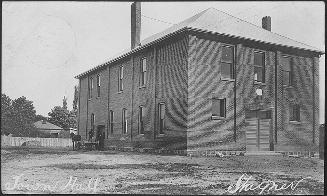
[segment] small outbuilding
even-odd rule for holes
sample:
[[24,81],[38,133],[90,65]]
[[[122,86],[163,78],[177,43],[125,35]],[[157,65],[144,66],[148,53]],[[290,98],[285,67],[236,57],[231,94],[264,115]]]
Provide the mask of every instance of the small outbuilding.
[[42,120],[39,121],[35,122],[34,124],[38,131],[45,133],[48,133],[52,138],[65,137],[65,135],[68,135],[69,138],[69,133],[67,134],[64,133],[69,131],[66,131],[62,128],[46,121]]

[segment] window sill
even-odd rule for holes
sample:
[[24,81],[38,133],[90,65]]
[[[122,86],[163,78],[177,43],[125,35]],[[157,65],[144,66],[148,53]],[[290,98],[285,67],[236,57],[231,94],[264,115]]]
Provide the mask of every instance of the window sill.
[[123,91],[119,91],[118,94],[124,93],[123,92]]
[[163,137],[166,135],[164,134],[158,134],[157,137],[160,137],[158,138]]
[[282,86],[286,89],[293,89],[295,87],[291,86],[284,85]]
[[296,124],[298,125],[303,124],[299,121],[289,121],[290,124]]
[[266,83],[262,82],[260,82],[254,81],[255,86],[256,85],[259,85],[266,86]]
[[139,89],[146,88],[145,84],[144,86],[140,86]]
[[215,116],[211,116],[211,120],[225,120],[226,118],[225,117]]
[[223,81],[235,82],[235,79],[229,78],[221,78],[222,82]]

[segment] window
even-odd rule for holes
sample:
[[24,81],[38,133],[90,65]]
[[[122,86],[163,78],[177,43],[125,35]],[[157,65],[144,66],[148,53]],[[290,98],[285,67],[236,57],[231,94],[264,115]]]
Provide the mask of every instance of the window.
[[97,75],[97,96],[100,97],[100,75]]
[[120,66],[118,72],[118,92],[124,91],[123,90],[123,69],[124,71],[123,66]]
[[164,134],[164,126],[165,112],[166,108],[165,110],[165,103],[159,103],[159,134]]
[[109,125],[110,133],[113,134],[113,130],[114,120],[114,112],[111,110],[110,109],[109,116]]
[[283,76],[283,85],[287,86],[291,86],[292,84],[292,71],[291,58],[286,56],[283,56],[281,62],[282,62]]
[[291,104],[290,113],[290,121],[295,121],[300,122],[300,106],[296,104],[292,105]]
[[255,82],[260,82],[264,83],[265,81],[265,56],[263,52],[254,52],[254,78]]
[[91,117],[91,130],[94,130],[95,129],[94,124],[95,120],[95,116],[92,112]]
[[226,101],[225,97],[224,99],[213,98],[212,101],[212,117],[217,118],[218,116],[218,120],[220,118],[226,118]]
[[124,109],[122,111],[122,126],[123,134],[127,134],[127,118],[126,117],[127,111],[128,110]]
[[144,134],[144,124],[143,120],[144,116],[144,108],[145,107],[141,106],[139,108],[139,134]]
[[234,47],[232,46],[222,46],[222,54],[220,66],[221,66],[221,77],[224,79],[233,79],[234,77],[234,57]]
[[254,118],[258,118],[258,113],[257,115],[258,111],[256,110],[246,110],[245,113],[245,118],[248,119]]
[[248,119],[254,118],[265,119],[271,119],[271,110],[246,110],[245,113],[245,118]]
[[89,98],[92,98],[93,82],[93,78],[91,77],[89,80]]
[[140,86],[145,86],[147,77],[147,62],[146,58],[142,58],[141,61],[141,73],[140,82]]
[[267,111],[259,111],[258,113],[258,117],[261,119],[271,119],[271,111],[269,110]]

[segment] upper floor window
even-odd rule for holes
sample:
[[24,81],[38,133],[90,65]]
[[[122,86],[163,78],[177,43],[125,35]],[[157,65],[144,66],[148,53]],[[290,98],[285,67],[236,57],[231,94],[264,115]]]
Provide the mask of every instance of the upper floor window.
[[120,66],[118,72],[118,90],[119,92],[123,91],[123,74],[124,76],[123,72],[124,72],[123,66]]
[[255,82],[260,82],[264,83],[265,81],[265,54],[262,52],[254,52],[254,78]]
[[100,75],[97,75],[97,96],[100,97]]
[[147,60],[145,57],[141,59],[141,71],[140,82],[140,86],[145,86],[147,77]]
[[166,110],[165,103],[159,103],[159,134],[164,134],[164,129],[165,113]]
[[283,77],[283,85],[287,86],[291,86],[292,84],[292,69],[291,58],[287,56],[282,56],[281,63],[282,61]]
[[123,109],[122,112],[122,126],[123,134],[127,134],[127,118],[126,117],[127,113],[127,109]]
[[222,50],[221,65],[221,75],[223,79],[233,79],[234,77],[234,47],[232,46],[222,46]]
[[141,106],[139,108],[139,134],[144,134],[144,108],[145,107]]
[[92,76],[89,80],[89,98],[92,98],[93,84],[93,80]]
[[296,121],[300,122],[300,106],[297,104],[293,104],[292,106],[291,104],[290,111],[290,121]]
[[216,98],[212,98],[212,118],[226,118],[226,98],[222,99]]

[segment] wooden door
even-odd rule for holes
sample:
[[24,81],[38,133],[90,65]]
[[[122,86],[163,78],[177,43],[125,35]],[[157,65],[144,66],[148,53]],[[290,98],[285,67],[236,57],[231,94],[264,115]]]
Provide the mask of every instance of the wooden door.
[[271,118],[270,111],[261,111],[257,110],[259,111],[249,111],[247,115],[246,116],[246,121],[247,125],[246,130],[246,151],[269,151],[270,149],[270,131]]

